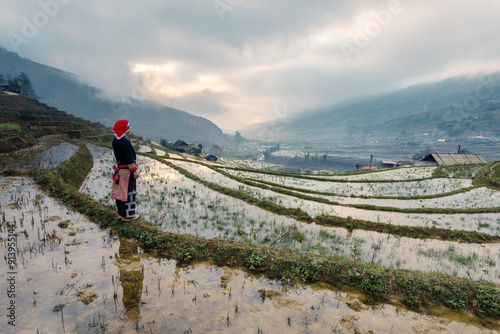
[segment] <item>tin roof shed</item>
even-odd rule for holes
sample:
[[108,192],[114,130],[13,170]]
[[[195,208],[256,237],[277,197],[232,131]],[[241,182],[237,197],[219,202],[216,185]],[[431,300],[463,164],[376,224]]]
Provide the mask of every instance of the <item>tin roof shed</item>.
[[465,164],[483,164],[487,163],[484,158],[477,154],[461,154],[439,153],[432,153],[427,156],[420,161],[424,162],[428,162],[436,164],[440,166],[445,166]]

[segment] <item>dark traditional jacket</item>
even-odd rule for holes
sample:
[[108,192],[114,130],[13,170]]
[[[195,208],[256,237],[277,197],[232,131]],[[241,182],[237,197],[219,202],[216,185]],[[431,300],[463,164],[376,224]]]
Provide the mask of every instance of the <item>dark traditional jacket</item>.
[[115,157],[117,163],[119,168],[129,168],[133,172],[137,171],[136,160],[136,154],[134,149],[132,145],[128,139],[125,136],[120,139],[113,139],[112,145]]

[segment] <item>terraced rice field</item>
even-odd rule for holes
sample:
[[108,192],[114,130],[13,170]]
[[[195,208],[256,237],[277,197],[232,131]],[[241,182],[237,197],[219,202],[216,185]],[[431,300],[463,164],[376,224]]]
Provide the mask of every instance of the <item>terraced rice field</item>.
[[249,179],[275,183],[284,186],[316,191],[333,193],[344,196],[368,196],[372,197],[383,196],[405,197],[412,196],[435,195],[454,191],[472,186],[472,181],[469,179],[452,179],[448,178],[428,179],[419,181],[397,182],[358,182],[354,183],[344,182],[331,182],[319,181],[308,179],[257,173],[227,170],[229,174]]
[[[340,254],[346,257],[377,264],[390,268],[402,268],[422,271],[441,272],[457,276],[500,283],[500,255],[498,243],[479,244],[415,238],[363,230],[348,231],[344,229],[304,222],[291,217],[273,213],[239,199],[216,192],[188,178],[163,162],[140,156],[141,176],[138,183],[139,194],[138,199],[140,213],[163,230],[210,238],[224,238],[241,242],[292,248],[301,252],[328,255]],[[484,188],[467,189],[472,186],[472,179],[452,178],[427,179],[418,181],[378,182],[369,181],[356,183],[316,180],[229,170],[227,175],[194,160],[176,160],[166,159],[166,161],[203,180],[288,208],[299,208],[312,217],[323,215],[347,217],[404,226],[436,227],[453,230],[478,231],[498,236],[500,228],[500,213],[460,214],[422,214],[360,209],[347,206],[356,203],[403,208],[494,208],[500,206],[500,192]],[[109,205],[110,169],[113,160],[111,150],[97,147],[90,147],[94,157],[94,167],[81,190]],[[310,195],[338,201],[336,205],[309,200],[267,189],[248,185],[233,179],[231,175],[245,179],[260,180],[293,187],[297,191],[322,191],[335,192],[342,196]],[[443,197],[425,199],[396,199],[423,195],[438,195]],[[391,199],[371,199],[370,196],[391,196]],[[463,190],[467,191],[447,196],[448,192]],[[424,166],[424,171],[419,176],[430,172],[430,168]],[[389,170],[383,174],[386,181],[390,174]],[[367,198],[345,197],[349,195],[362,196]],[[395,170],[396,175],[401,175],[401,171]],[[407,177],[411,181],[417,177]]]
[[320,178],[330,178],[333,180],[358,180],[362,181],[385,180],[406,180],[428,178],[432,177],[432,173],[435,171],[436,167],[405,167],[394,169],[350,175],[311,175],[311,177]]
[[[441,311],[432,316],[381,303],[375,303],[360,292],[337,290],[326,284],[293,284],[286,280],[273,280],[238,269],[216,266],[212,262],[183,266],[173,260],[144,252],[135,240],[116,237],[44,194],[28,177],[0,177],[0,241],[7,251],[7,241],[14,232],[16,238],[16,258],[15,279],[17,315],[15,332],[7,322],[0,323],[0,332],[59,333],[188,333],[203,332],[226,333],[385,333],[494,333],[500,323],[486,322],[467,313]],[[402,268],[500,283],[500,244],[446,241],[430,238],[419,238],[359,229],[350,230],[314,222],[319,215],[368,220],[392,225],[459,230],[465,233],[478,231],[493,236],[499,236],[500,216],[498,191],[482,187],[472,187],[472,178],[478,168],[439,179],[432,178],[431,168],[384,171],[366,180],[317,179],[233,170],[226,165],[209,163],[195,158],[188,159],[143,145],[140,151],[155,153],[156,158],[139,155],[138,204],[141,216],[164,231],[218,240],[230,239],[250,248],[262,245],[291,249],[300,254],[317,255],[332,255],[389,268]],[[89,145],[95,163],[80,190],[105,204],[115,204],[109,199],[113,155],[110,149]],[[483,213],[398,213],[398,209],[448,208],[482,208]],[[312,219],[277,213],[272,207],[285,209],[298,209]],[[426,189],[424,198],[412,198],[414,186]],[[7,261],[0,266],[2,281],[6,282],[9,266]],[[328,194],[329,189],[343,189],[344,194]],[[354,205],[372,204],[371,209],[360,209]],[[405,175],[408,170],[419,176]]]
[[0,179],[0,213],[2,217],[0,241],[4,245],[10,234],[16,234],[16,258],[18,265],[13,272],[4,261],[0,264],[2,281],[12,280],[15,297],[8,297],[3,288],[1,301],[13,300],[16,307],[14,326],[4,319],[0,324],[0,332],[5,333],[213,333],[277,333],[341,333],[346,330],[384,332],[389,318],[393,327],[400,332],[411,332],[413,327],[423,331],[437,329],[455,332],[490,333],[478,324],[473,325],[458,317],[438,318],[409,311],[403,314],[394,306],[381,304],[373,307],[364,304],[364,295],[336,290],[322,284],[286,286],[280,282],[240,270],[203,263],[181,268],[175,261],[144,253],[134,240],[111,236],[82,215],[69,209],[47,196],[28,178],[8,178]]

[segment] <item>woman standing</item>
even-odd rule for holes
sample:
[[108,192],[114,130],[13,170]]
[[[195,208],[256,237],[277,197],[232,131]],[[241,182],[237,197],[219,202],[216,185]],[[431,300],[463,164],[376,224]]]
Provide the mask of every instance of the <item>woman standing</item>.
[[112,145],[116,161],[114,166],[115,172],[112,189],[111,198],[116,200],[116,204],[119,217],[125,220],[133,220],[139,217],[136,213],[136,179],[139,175],[136,164],[136,154],[132,145],[126,136],[130,131],[130,123],[126,120],[118,120],[113,128],[114,138]]

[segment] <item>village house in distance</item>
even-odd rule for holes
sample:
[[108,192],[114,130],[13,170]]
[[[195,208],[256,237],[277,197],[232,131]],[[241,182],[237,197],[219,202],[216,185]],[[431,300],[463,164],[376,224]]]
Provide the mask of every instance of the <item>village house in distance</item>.
[[181,140],[177,140],[173,145],[173,146],[177,152],[184,153],[189,152],[195,149],[195,147],[191,145],[190,145],[185,142]]
[[414,164],[416,166],[446,166],[468,164],[486,164],[487,162],[483,157],[477,154],[462,154],[440,153],[433,153],[428,155],[420,161]]
[[357,171],[372,171],[382,169],[388,169],[398,167],[405,165],[420,167],[421,166],[449,166],[456,165],[479,164],[486,164],[487,162],[480,154],[444,153],[432,153],[429,154],[419,161],[412,163],[400,161],[383,160],[380,168],[371,164],[369,165],[356,165]]

